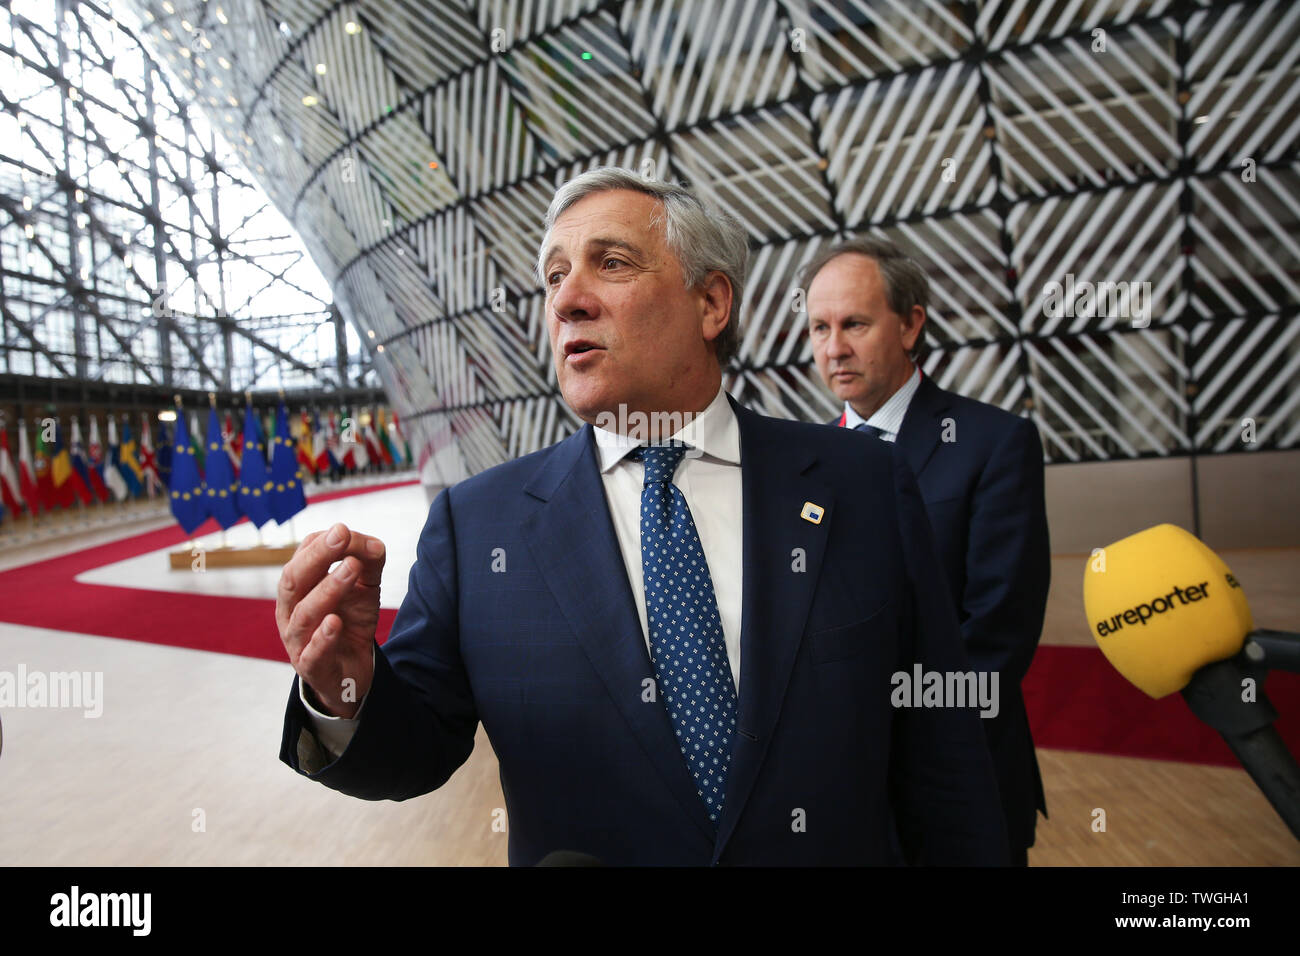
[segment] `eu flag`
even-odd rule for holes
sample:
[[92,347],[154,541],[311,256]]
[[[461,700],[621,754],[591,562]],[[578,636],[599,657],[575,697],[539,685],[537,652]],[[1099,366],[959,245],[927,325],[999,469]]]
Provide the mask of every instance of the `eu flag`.
[[190,441],[183,412],[178,409],[176,423],[176,441],[173,459],[169,499],[172,513],[186,533],[190,534],[205,521],[209,514],[196,459]]
[[206,455],[205,496],[210,513],[225,530],[240,520],[241,515],[236,498],[238,486],[233,474],[233,465],[223,446],[223,434],[215,407],[211,407],[206,436]]
[[270,493],[274,485],[268,474],[264,454],[264,446],[258,416],[250,404],[245,413],[241,464],[239,478],[238,504],[254,525],[260,527],[271,519]]
[[272,441],[271,478],[274,485],[271,494],[271,514],[278,523],[283,524],[306,506],[299,468],[296,445],[290,433],[287,409],[282,401],[277,411],[275,436]]

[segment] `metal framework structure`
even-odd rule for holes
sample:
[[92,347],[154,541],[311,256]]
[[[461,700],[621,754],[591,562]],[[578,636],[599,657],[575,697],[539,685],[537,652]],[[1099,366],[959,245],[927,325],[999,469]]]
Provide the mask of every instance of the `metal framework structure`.
[[544,210],[558,182],[597,164],[620,164],[660,178],[688,181],[747,225],[754,255],[739,357],[726,376],[732,394],[772,414],[824,421],[836,411],[814,370],[794,274],[823,243],[864,231],[895,238],[921,258],[935,284],[928,371],[943,385],[1034,418],[1051,462],[1294,448],[1300,440],[1300,242],[1299,6],[1286,0],[1225,3],[1125,0],[140,0],[151,36],[172,63],[191,66],[194,90],[300,230],[366,344],[412,438],[448,481],[557,440],[576,425],[557,393],[546,340],[543,299],[532,270]]
[[228,392],[257,387],[327,390],[376,381],[354,333],[351,349],[327,285],[281,214],[250,180],[239,161],[140,41],[131,13],[80,0],[9,0],[0,11],[0,269],[0,373],[127,385]]

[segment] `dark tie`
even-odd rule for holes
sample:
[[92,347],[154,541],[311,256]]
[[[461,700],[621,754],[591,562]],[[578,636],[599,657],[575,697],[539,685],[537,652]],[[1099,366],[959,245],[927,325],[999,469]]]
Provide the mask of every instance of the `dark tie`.
[[712,582],[697,530],[685,498],[671,478],[687,450],[683,444],[642,447],[631,456],[644,462],[644,481],[641,502],[641,550],[651,655],[661,695],[674,727],[681,752],[710,819],[716,826],[721,814],[735,728],[737,708],[736,695]]
[[866,423],[856,425],[854,430],[858,431],[879,439],[883,440],[884,430]]

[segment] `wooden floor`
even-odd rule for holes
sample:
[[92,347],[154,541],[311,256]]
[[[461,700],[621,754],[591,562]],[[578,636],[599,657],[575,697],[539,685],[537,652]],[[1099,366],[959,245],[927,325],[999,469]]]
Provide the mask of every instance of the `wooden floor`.
[[[51,865],[505,865],[507,836],[492,827],[503,804],[494,756],[481,729],[474,755],[439,792],[402,803],[360,801],[335,793],[295,775],[277,760],[280,729],[292,671],[282,663],[0,624],[0,669],[101,671],[104,675],[103,715],[96,720],[74,710],[4,708],[0,777],[0,863]],[[1030,852],[1031,865],[1300,865],[1300,843],[1291,836],[1243,770],[1057,751],[1039,751],[1051,819],[1039,821],[1038,843]],[[1225,553],[1224,557],[1247,589],[1258,624],[1294,628],[1300,617],[1295,590],[1300,550]],[[1088,643],[1080,599],[1084,556],[1056,558],[1045,643]],[[0,557],[0,567],[48,555],[65,546],[49,543]],[[1105,832],[1093,830],[1098,809],[1105,812]]]

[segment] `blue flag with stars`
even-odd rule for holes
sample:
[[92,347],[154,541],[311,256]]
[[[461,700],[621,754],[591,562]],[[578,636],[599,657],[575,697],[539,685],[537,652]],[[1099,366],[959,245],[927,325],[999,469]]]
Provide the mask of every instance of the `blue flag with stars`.
[[271,480],[274,486],[271,491],[271,515],[280,524],[287,522],[292,516],[305,508],[306,504],[299,469],[296,446],[290,433],[286,406],[281,402],[277,411],[275,435],[272,441]]
[[273,483],[268,474],[264,454],[264,445],[258,416],[250,404],[245,411],[243,442],[239,482],[238,505],[254,525],[260,527],[271,519],[270,493],[273,488]]
[[176,443],[172,466],[171,482],[169,486],[169,500],[172,513],[187,534],[192,534],[208,517],[209,513],[196,459],[193,451],[182,411],[178,408],[176,423]]
[[211,514],[225,530],[240,520],[241,515],[236,498],[238,484],[234,476],[231,460],[224,447],[222,431],[216,409],[212,407],[209,414],[206,439],[206,454],[205,497]]

